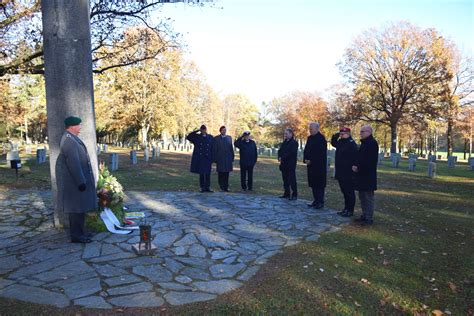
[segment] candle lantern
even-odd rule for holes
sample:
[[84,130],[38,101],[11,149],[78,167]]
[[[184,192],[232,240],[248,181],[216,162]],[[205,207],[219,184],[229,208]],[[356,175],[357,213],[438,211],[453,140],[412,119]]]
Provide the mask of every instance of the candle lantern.
[[141,255],[152,255],[156,252],[157,248],[152,242],[151,227],[151,225],[147,224],[143,224],[139,225],[139,243],[132,246],[132,248],[136,254]]

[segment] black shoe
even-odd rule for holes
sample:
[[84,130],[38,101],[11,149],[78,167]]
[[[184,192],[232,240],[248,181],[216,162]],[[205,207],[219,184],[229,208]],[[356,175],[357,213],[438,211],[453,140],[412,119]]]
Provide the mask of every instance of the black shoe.
[[291,197],[288,195],[281,195],[283,196],[279,196],[279,198],[286,198],[287,199]]
[[307,206],[309,207],[313,207],[317,204],[316,203],[314,200],[312,203],[308,203]]
[[288,199],[290,200],[297,200],[297,196],[293,196]]
[[203,193],[207,192],[207,190],[203,189],[201,189],[200,192]]
[[345,213],[346,212],[348,211],[346,209],[342,209],[344,210],[337,212],[337,215],[341,215]]
[[224,192],[230,192],[230,190],[228,189],[224,189]]
[[353,211],[348,211],[347,209],[344,213],[340,214],[342,217],[352,217],[353,215]]
[[78,238],[72,238],[71,241],[73,243],[88,243],[92,242],[92,240],[84,236],[82,236]]
[[323,209],[324,208],[324,204],[320,203],[317,204],[312,208],[317,209]]
[[210,189],[206,189],[205,192],[208,193],[214,193],[214,191]]
[[253,189],[251,188],[249,188],[248,191],[253,191]]
[[245,191],[243,192],[247,191],[247,188],[242,188],[242,191]]

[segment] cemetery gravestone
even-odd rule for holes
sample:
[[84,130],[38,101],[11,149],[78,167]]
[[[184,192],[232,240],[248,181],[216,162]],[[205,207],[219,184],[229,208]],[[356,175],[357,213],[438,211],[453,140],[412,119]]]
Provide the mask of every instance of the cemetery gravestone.
[[135,150],[131,150],[133,151],[130,151],[130,160],[132,165],[136,165],[137,163],[137,155]]
[[42,148],[43,149],[37,149],[36,157],[37,163],[37,164],[41,164],[46,162],[46,149]]
[[401,155],[397,153],[392,153],[391,155],[392,167],[397,168],[399,167],[399,164],[401,159]]
[[434,162],[429,162],[428,165],[428,177],[432,179],[436,177],[436,163]]
[[454,168],[455,166],[456,161],[457,163],[457,156],[449,156],[448,159],[448,168]]
[[384,153],[379,153],[378,156],[378,165],[380,165],[384,157]]
[[144,159],[147,163],[149,160],[149,151],[148,147],[145,147],[144,152]]
[[327,157],[327,172],[331,171],[330,170],[331,162],[332,158],[331,157]]
[[474,171],[474,157],[470,157],[472,158],[469,158],[468,163],[471,171]]
[[119,157],[117,153],[112,153],[111,155],[110,153],[109,169],[110,171],[114,171],[118,170],[118,161]]
[[416,159],[412,157],[408,159],[408,170],[411,171],[415,171],[416,165]]
[[103,152],[106,153],[108,152],[108,146],[109,145],[105,144],[103,146]]

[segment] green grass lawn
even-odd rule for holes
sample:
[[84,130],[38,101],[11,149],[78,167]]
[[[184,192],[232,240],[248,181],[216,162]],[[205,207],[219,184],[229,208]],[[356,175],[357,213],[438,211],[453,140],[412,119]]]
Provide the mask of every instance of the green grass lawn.
[[[406,160],[402,160],[399,169],[391,168],[387,158],[379,168],[379,189],[376,193],[375,225],[369,229],[350,225],[338,232],[322,235],[318,242],[307,242],[288,248],[274,257],[244,287],[220,296],[218,300],[179,307],[167,307],[154,310],[138,309],[122,310],[122,314],[292,314],[359,314],[363,315],[386,314],[407,314],[430,315],[436,310],[457,315],[472,315],[474,311],[474,171],[469,171],[466,164],[457,164],[456,169],[448,169],[445,161],[438,163],[438,175],[436,179],[427,178],[427,161],[418,161],[416,172],[408,172]],[[188,172],[190,158],[188,154],[164,152],[158,160],[131,166],[126,151],[120,153],[119,171],[114,173],[127,190],[198,190],[198,177]],[[0,189],[16,188],[48,188],[49,164],[37,165],[33,161],[25,162],[17,182],[13,172],[4,165],[0,169]],[[261,158],[255,170],[255,193],[276,195],[282,193],[282,182],[275,158]],[[76,308],[63,310],[0,299],[0,303],[10,312],[55,314],[95,314],[96,312]],[[340,192],[335,180],[328,177],[327,206],[338,209],[343,206]],[[306,184],[305,166],[299,164],[297,173],[300,197],[310,199],[310,191]],[[237,172],[231,175],[231,189],[239,190],[239,176]],[[217,188],[217,177],[213,174],[212,185]],[[107,155],[101,155],[99,159],[106,159]]]

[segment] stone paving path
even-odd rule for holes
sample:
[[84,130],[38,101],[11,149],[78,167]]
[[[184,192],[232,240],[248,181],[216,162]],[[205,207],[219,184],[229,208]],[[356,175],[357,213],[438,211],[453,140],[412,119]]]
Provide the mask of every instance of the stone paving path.
[[209,194],[182,192],[128,192],[126,202],[131,211],[145,210],[154,236],[154,243],[160,249],[155,256],[136,256],[131,249],[131,245],[139,241],[138,232],[125,236],[100,233],[93,237],[93,242],[86,245],[69,243],[66,232],[54,230],[49,192],[12,190],[7,192],[0,192],[0,296],[61,307],[79,305],[92,308],[133,307],[152,307],[164,304],[178,305],[214,299],[218,295],[242,286],[244,282],[250,279],[268,259],[283,248],[305,240],[316,241],[322,232],[338,230],[346,221],[328,209],[318,211],[307,208],[305,200],[289,201],[270,196],[219,193]]

